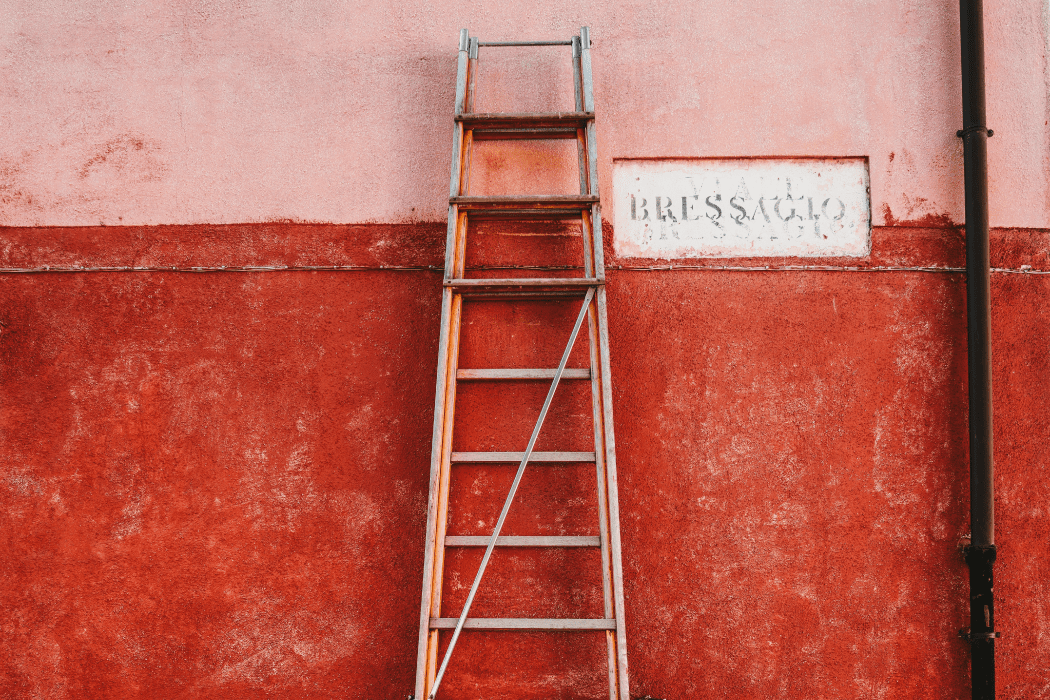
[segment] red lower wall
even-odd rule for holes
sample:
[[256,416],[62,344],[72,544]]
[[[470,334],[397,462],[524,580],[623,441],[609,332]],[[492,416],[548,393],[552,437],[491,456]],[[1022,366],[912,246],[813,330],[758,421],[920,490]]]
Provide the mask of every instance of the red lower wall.
[[[415,662],[443,251],[443,226],[269,226],[0,230],[0,513],[0,698],[398,698],[411,693]],[[872,267],[960,267],[962,251],[958,229],[876,229],[872,257],[854,271],[633,270],[651,265],[611,258],[608,290],[632,692],[662,698],[958,698],[968,694],[968,649],[956,632],[966,624],[966,570],[957,547],[967,528],[965,276],[951,271],[874,271]],[[1046,698],[1050,650],[1050,391],[1050,275],[993,273],[998,562],[999,698]],[[472,632],[464,637],[442,695],[448,698],[598,698],[604,693],[600,637]],[[589,553],[506,553],[479,598],[477,614],[591,615],[601,599]],[[573,468],[529,472],[506,534],[591,534],[590,474]],[[510,311],[477,306],[466,311],[461,366],[496,366],[499,357],[525,359],[522,338],[542,321],[556,330],[535,352],[557,352],[567,315],[524,303]],[[542,388],[518,386],[519,404],[477,385],[460,392],[459,449],[516,449],[542,399]],[[501,468],[471,467],[457,473],[450,534],[481,534],[499,508],[492,502],[509,477]],[[995,231],[993,266],[1047,270],[1047,231]],[[590,409],[586,398],[569,387],[561,393],[543,437],[549,450],[587,443],[571,422]],[[446,575],[446,611],[461,602],[478,557],[466,551],[450,558]],[[341,271],[183,272],[158,267],[349,266]],[[22,272],[43,268],[144,267],[146,271]]]

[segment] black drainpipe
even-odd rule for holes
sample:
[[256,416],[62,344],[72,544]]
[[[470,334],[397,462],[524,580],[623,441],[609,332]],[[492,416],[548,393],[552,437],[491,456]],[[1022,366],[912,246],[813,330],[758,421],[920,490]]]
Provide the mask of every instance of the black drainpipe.
[[987,139],[993,133],[986,128],[983,23],[982,0],[960,0],[960,24],[962,63],[963,129],[956,134],[963,139],[964,151],[967,294],[970,488],[971,543],[964,551],[970,574],[970,630],[963,634],[971,643],[971,683],[973,700],[995,700],[995,638],[1000,635],[994,630],[993,566],[996,556],[994,533],[994,513],[989,254],[987,190]]

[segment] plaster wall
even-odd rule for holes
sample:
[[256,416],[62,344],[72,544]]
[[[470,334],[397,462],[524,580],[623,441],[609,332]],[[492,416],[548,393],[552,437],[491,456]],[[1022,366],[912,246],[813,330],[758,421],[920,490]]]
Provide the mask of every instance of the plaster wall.
[[[604,222],[632,695],[665,698],[958,698],[967,694],[966,569],[957,550],[967,532],[966,347],[957,19],[954,4],[812,2],[670,6],[601,2],[575,5],[331,4],[7,2],[0,16],[0,698],[404,698],[412,688],[422,567],[457,29],[466,25],[483,38],[566,37],[584,23],[593,27],[601,194],[609,202],[613,157],[868,156],[873,220],[870,254],[860,258],[618,259]],[[995,413],[999,697],[1021,700],[1050,697],[1049,576],[1050,230],[1046,8],[1034,1],[987,2],[989,100]],[[477,633],[466,635],[442,698],[602,698],[601,638]],[[601,601],[587,553],[505,552],[478,601],[480,614],[588,616]],[[568,315],[539,307],[476,306],[465,320],[463,359],[482,367],[557,350]],[[567,64],[550,54],[483,53],[477,109],[568,107]],[[594,534],[586,472],[529,472],[506,534]],[[477,385],[464,388],[456,442],[465,449],[514,449],[542,396],[517,386],[517,401]],[[536,145],[476,151],[476,192],[572,190],[575,175],[558,160],[573,153]],[[580,240],[559,229],[476,231],[474,266],[520,264],[524,249],[540,250],[538,264],[568,263]],[[456,472],[452,534],[482,534],[509,476],[481,465]],[[560,394],[539,449],[587,449],[575,422],[590,409],[570,388]],[[457,609],[477,563],[470,551],[451,555],[444,582],[449,609]],[[238,272],[230,268],[290,266],[296,271]]]
[[[567,38],[582,25],[592,26],[601,178],[607,199],[613,157],[818,155],[870,156],[874,223],[962,221],[958,25],[956,4],[905,0],[741,3],[540,2],[526,4],[438,2],[134,2],[5,1],[0,12],[0,225],[58,226],[223,223],[289,220],[342,223],[428,221],[444,218],[457,31],[464,26],[483,39]],[[992,0],[986,4],[989,124],[997,134],[989,144],[991,223],[1000,226],[1050,226],[1050,146],[1045,7],[1041,0]],[[568,64],[565,48],[534,52],[482,50],[481,96],[521,107],[556,95]]]
[[[0,470],[0,608],[0,696],[15,698],[401,698],[412,686],[425,521],[444,226],[270,226],[2,229],[5,268],[146,267],[153,271],[14,273],[0,274]],[[605,231],[632,694],[665,698],[957,698],[967,693],[966,572],[958,548],[967,532],[965,298],[960,230],[878,227],[871,256],[852,271],[719,271],[717,259],[692,270],[653,270],[615,257]],[[1050,231],[993,231],[993,309],[998,529],[999,697],[1029,700],[1046,696],[1050,510],[1047,440],[1050,325],[1046,303],[1048,273]],[[465,636],[442,698],[603,698],[601,638],[475,633]],[[596,561],[573,553],[504,552],[497,560],[477,602],[477,615],[589,616],[600,603]],[[520,306],[467,309],[462,366],[527,363],[528,352],[555,358],[573,314]],[[529,471],[506,534],[594,534],[594,498],[583,469]],[[543,388],[517,387],[513,400],[491,387],[463,387],[455,449],[510,449],[524,440]],[[450,534],[480,534],[492,523],[507,471],[482,465],[456,471]],[[587,398],[561,390],[538,449],[586,449]],[[445,582],[447,610],[457,609],[477,564],[475,552],[450,555]],[[357,268],[345,271],[173,272],[163,268],[323,264]],[[523,236],[493,233],[476,239],[489,262],[522,246]],[[559,251],[572,248],[574,238],[551,236]]]

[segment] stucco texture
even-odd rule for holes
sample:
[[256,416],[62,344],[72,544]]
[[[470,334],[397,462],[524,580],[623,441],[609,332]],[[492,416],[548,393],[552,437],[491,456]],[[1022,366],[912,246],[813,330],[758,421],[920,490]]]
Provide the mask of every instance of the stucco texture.
[[[432,415],[443,226],[273,226],[134,229],[5,229],[6,266],[319,264],[363,267],[349,271],[11,273],[0,276],[2,526],[0,696],[16,698],[404,698],[413,684]],[[967,529],[964,276],[955,272],[632,270],[607,251],[631,693],[664,698],[957,698],[968,692],[968,649],[956,632],[966,624],[966,570],[958,548]],[[1047,369],[1047,275],[993,274],[998,540],[999,697],[1046,697],[1048,536]],[[600,698],[604,691],[600,637],[472,632],[455,656],[442,698]],[[478,614],[589,616],[600,606],[597,564],[588,553],[500,553],[478,600]],[[513,309],[480,303],[466,311],[462,366],[524,362],[529,353],[554,356],[573,314],[522,302]],[[593,476],[581,468],[529,471],[508,534],[594,534]],[[541,387],[519,387],[513,401],[491,387],[463,387],[456,449],[519,449],[542,399]],[[875,229],[873,265],[958,265],[962,241],[956,230]],[[505,468],[465,467],[455,475],[451,534],[479,534],[492,522]],[[587,399],[569,386],[559,394],[540,449],[586,449]],[[1046,232],[995,231],[993,265],[1044,267]],[[446,573],[446,610],[456,610],[476,565],[476,552],[452,555]],[[523,244],[523,236],[477,235],[483,263]]]
[[[604,221],[631,696],[803,700],[963,697],[968,694],[967,573],[960,551],[968,530],[965,285],[957,7],[951,3],[808,1],[751,4],[498,3],[7,2],[0,16],[0,697],[32,700],[315,698],[405,699],[414,684],[445,234],[456,39],[460,26],[485,39],[567,38],[583,24],[592,28],[601,193],[609,216],[613,158],[866,157],[870,169],[871,251],[862,258],[618,259]],[[1035,0],[989,0],[986,9],[989,106],[997,537],[996,587],[1000,699],[1050,699],[1050,447],[1050,177],[1047,9]],[[607,698],[601,634],[467,632],[439,699]],[[500,551],[475,613],[591,617],[601,606],[594,552]],[[574,310],[527,302],[501,306],[476,302],[465,312],[462,361],[483,368],[556,356]],[[482,50],[476,110],[570,108],[572,95],[566,48]],[[530,469],[505,534],[594,534],[593,473],[574,465]],[[520,450],[542,400],[542,386],[471,385],[459,394],[456,449]],[[574,191],[577,175],[558,163],[575,155],[573,144],[476,148],[473,193]],[[579,258],[581,239],[568,227],[473,228],[470,267],[563,266]],[[449,532],[484,535],[509,476],[502,466],[457,466]],[[570,382],[560,391],[539,449],[587,449],[588,398]],[[457,613],[479,557],[476,551],[455,551],[444,573],[445,613]]]

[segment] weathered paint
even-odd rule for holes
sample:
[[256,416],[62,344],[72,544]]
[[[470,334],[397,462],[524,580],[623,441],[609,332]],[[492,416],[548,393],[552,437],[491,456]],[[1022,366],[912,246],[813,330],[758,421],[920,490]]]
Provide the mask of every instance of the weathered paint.
[[614,248],[621,257],[665,258],[730,257],[864,257],[870,252],[871,217],[868,166],[865,158],[768,158],[764,159],[694,159],[616,160],[613,169]]
[[[3,229],[4,267],[105,266],[362,265],[360,271],[28,273],[0,275],[2,419],[0,696],[18,698],[402,697],[413,679],[441,274],[424,268],[441,265],[443,226],[271,226],[134,229]],[[632,692],[657,697],[805,698],[958,697],[966,693],[968,651],[955,632],[965,625],[965,568],[956,548],[967,528],[964,279],[954,272],[641,270],[607,251]],[[996,272],[993,276],[999,565],[1000,684],[1004,698],[1045,696],[1050,650],[1044,601],[1050,594],[1047,417],[1050,276]],[[471,633],[449,674],[446,697],[601,697],[603,653],[594,635]],[[592,553],[505,552],[478,600],[479,613],[592,615],[600,604]],[[556,353],[570,316],[522,306],[511,315],[478,306],[465,318],[464,365],[525,364]],[[594,534],[587,468],[530,471],[506,534]],[[543,389],[521,386],[511,407],[521,426],[484,409],[496,391],[479,383],[462,392],[460,445],[493,449],[526,434]],[[963,251],[958,230],[875,228],[869,267],[955,267]],[[494,517],[507,469],[481,465],[458,470],[452,487],[463,497],[451,516],[452,534],[478,534]],[[993,266],[1049,270],[1048,231],[993,231]],[[590,408],[569,386],[554,407],[541,448],[587,448],[571,425]],[[453,555],[445,580],[449,606],[463,597],[479,552],[466,550]],[[485,265],[531,237],[482,234]],[[554,334],[537,348],[522,342],[543,320]]]
[[[600,175],[608,217],[613,158],[843,156],[869,158],[873,222],[870,254],[863,257],[693,259],[617,258],[605,228],[632,693],[671,698],[957,698],[966,694],[968,650],[955,632],[966,624],[965,569],[958,551],[967,523],[964,292],[956,7],[907,2],[668,6],[599,0],[584,7],[428,4],[77,3],[55,0],[0,11],[0,225],[0,266],[0,696],[16,698],[399,698],[410,692],[415,662],[443,244],[455,33],[465,25],[484,38],[567,37],[584,23],[593,26]],[[996,430],[1000,696],[1025,699],[1050,696],[1048,448],[1050,207],[1046,8],[1038,0],[987,2],[991,220],[992,244]],[[467,633],[442,692],[446,698],[602,697],[600,635]],[[599,600],[593,551],[500,552],[477,614],[595,615]],[[464,361],[492,367],[557,355],[567,319],[536,304],[500,309],[476,305],[465,315]],[[564,53],[482,50],[478,110],[571,105]],[[577,465],[530,470],[506,534],[594,534],[589,471]],[[477,148],[473,193],[572,191],[572,143]],[[509,387],[516,401],[480,382],[462,391],[456,439],[463,447],[517,449],[541,398],[537,385]],[[478,226],[470,266],[570,265],[581,245],[571,229]],[[507,470],[479,464],[456,469],[450,533],[478,534],[491,524]],[[539,447],[587,449],[587,399],[566,385]],[[463,598],[479,552],[452,552],[444,584],[450,610]],[[76,268],[149,268],[137,271],[52,272]]]

